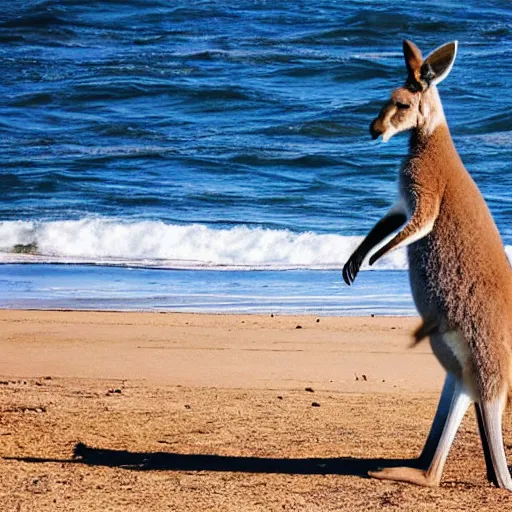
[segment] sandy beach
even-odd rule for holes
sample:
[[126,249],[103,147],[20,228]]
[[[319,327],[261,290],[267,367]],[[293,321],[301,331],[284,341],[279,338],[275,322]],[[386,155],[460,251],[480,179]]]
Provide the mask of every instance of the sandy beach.
[[[135,313],[0,311],[0,499],[4,511],[62,510],[91,511],[222,511],[439,510],[503,510],[512,505],[509,493],[491,487],[485,480],[485,466],[472,410],[468,413],[454,443],[440,488],[428,489],[367,479],[367,470],[418,456],[433,417],[444,375],[426,342],[411,350],[409,336],[419,319],[388,317],[333,318],[309,316],[265,316]],[[506,413],[504,429],[506,448],[511,450],[512,422]]]

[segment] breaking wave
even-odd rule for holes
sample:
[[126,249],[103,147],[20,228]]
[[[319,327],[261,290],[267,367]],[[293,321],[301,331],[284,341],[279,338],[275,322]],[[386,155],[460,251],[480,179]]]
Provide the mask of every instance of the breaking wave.
[[[79,220],[55,221],[0,221],[0,263],[38,262],[45,263],[70,263],[168,268],[209,268],[250,270],[257,269],[340,269],[364,237],[327,234],[317,234],[312,232],[296,233],[286,230],[277,230],[239,226],[228,229],[214,229],[202,224],[182,225],[167,224],[160,221],[123,221],[105,218],[87,218]],[[374,270],[406,270],[408,265],[404,249],[394,251],[375,264]],[[506,246],[507,254],[512,261],[512,246]],[[368,269],[367,262],[362,269]]]
[[[0,221],[0,262],[84,263],[102,265],[142,266],[166,268],[286,269],[306,268],[311,269],[340,269],[363,237],[357,236],[343,236],[331,234],[317,234],[312,232],[296,233],[286,230],[277,230],[239,226],[227,229],[214,229],[202,224],[182,225],[167,224],[160,221],[124,221],[106,218],[86,218],[78,220],[52,221]],[[375,269],[407,269],[405,252],[398,250],[384,258],[376,265]]]

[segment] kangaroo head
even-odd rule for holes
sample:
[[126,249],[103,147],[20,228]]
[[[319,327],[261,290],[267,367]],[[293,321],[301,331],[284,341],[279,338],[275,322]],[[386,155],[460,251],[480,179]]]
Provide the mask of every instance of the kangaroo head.
[[370,132],[374,140],[382,135],[382,139],[385,143],[396,133],[416,128],[427,133],[432,133],[434,129],[444,118],[442,107],[437,91],[436,85],[446,78],[451,70],[457,53],[457,41],[447,43],[436,49],[424,59],[418,47],[410,41],[406,40],[403,43],[403,50],[408,76],[404,85],[392,91],[390,100],[383,106],[379,114],[370,125]]

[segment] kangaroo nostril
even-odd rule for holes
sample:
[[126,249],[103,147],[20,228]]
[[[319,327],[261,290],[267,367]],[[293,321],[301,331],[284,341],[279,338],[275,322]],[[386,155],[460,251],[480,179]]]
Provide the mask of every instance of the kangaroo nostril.
[[378,120],[374,120],[371,124],[369,129],[373,140],[377,139],[383,132],[377,128],[376,123],[377,125],[376,121]]

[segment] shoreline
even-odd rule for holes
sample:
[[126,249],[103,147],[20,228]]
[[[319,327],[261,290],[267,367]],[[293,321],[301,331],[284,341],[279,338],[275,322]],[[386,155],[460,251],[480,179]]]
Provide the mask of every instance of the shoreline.
[[349,288],[343,281],[340,270],[235,271],[203,270],[156,271],[151,269],[115,267],[36,265],[0,265],[0,308],[40,310],[136,311],[271,314],[317,314],[322,316],[379,314],[394,315],[416,315],[410,291],[407,271],[370,271],[362,273],[356,285]]

